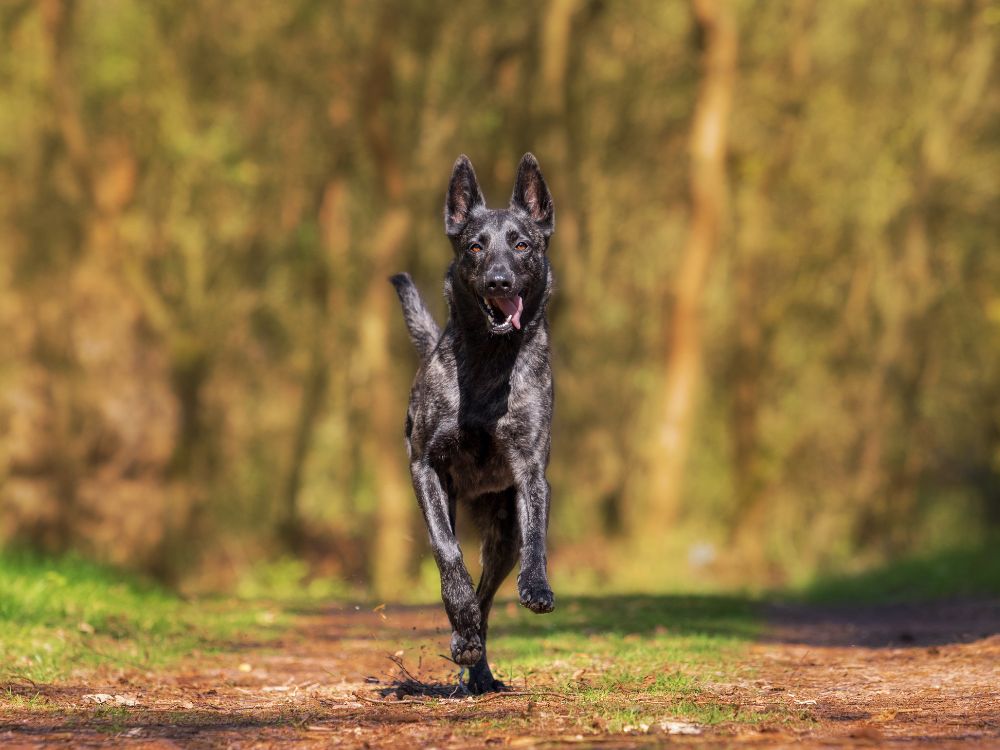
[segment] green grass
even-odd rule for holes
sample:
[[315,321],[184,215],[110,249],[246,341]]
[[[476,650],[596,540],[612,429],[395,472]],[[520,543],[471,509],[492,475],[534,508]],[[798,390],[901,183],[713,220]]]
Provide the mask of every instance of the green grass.
[[950,548],[926,555],[908,558],[855,574],[826,577],[815,581],[796,594],[810,602],[857,602],[924,601],[951,597],[1000,596],[1000,537],[989,541],[964,548]]
[[731,679],[747,647],[761,629],[754,602],[734,597],[639,596],[568,599],[560,602],[555,612],[540,618],[507,606],[499,606],[491,626],[490,660],[500,669],[497,677],[516,689],[549,690],[566,696],[580,715],[604,730],[614,732],[668,720],[681,720],[703,725],[783,720],[774,714],[752,713],[728,702],[712,690],[712,684]]
[[196,650],[211,651],[232,640],[252,636],[259,639],[277,624],[275,614],[254,606],[222,601],[187,602],[161,587],[83,560],[69,557],[58,560],[46,560],[27,554],[0,552],[0,678],[20,678],[43,683],[68,676],[74,669],[104,664],[149,668],[160,666]]
[[[686,666],[717,667],[727,662],[729,656],[758,634],[759,624],[751,601],[734,598],[631,595],[594,598],[576,598],[561,602],[554,613],[536,618],[518,609],[508,615],[502,607],[497,613],[492,626],[502,637],[502,645],[516,668],[526,672],[543,668],[554,660],[562,660],[577,669],[585,669],[591,664],[602,663],[602,673],[610,679],[619,674],[625,679],[660,680],[678,679],[677,672]],[[661,669],[670,665],[675,667],[665,672]]]
[[0,704],[12,708],[27,709],[33,711],[42,711],[51,709],[52,705],[48,698],[39,692],[32,692],[28,693],[18,692],[8,687],[7,689],[0,691]]

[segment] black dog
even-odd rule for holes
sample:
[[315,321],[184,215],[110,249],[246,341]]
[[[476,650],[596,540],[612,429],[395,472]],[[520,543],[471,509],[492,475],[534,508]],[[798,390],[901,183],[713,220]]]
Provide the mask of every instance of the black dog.
[[[546,253],[554,225],[554,210],[550,194],[534,156],[526,153],[520,163],[510,206],[499,210],[487,209],[470,160],[464,154],[455,162],[445,204],[445,228],[455,253],[445,278],[445,293],[451,315],[442,334],[407,273],[391,278],[400,298],[407,326],[422,361],[411,392],[405,430],[412,478],[441,577],[442,598],[453,630],[450,649],[456,663],[471,666],[468,688],[475,694],[504,688],[491,674],[486,653],[487,621],[495,593],[520,557],[521,565],[517,581],[520,603],[538,614],[554,610],[554,596],[547,579],[546,535],[551,494],[544,472],[549,458],[553,392],[545,308],[554,283]],[[456,506],[460,502],[472,513],[482,533],[482,576],[475,592],[455,535]]]

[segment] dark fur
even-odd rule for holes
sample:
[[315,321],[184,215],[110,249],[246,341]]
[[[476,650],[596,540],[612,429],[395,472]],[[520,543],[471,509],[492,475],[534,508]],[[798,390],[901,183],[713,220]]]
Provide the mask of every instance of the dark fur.
[[[544,473],[549,459],[553,393],[546,308],[553,282],[546,249],[555,224],[551,197],[534,156],[527,154],[521,160],[509,209],[488,210],[469,159],[462,155],[454,166],[445,206],[446,232],[452,243],[455,255],[446,275],[445,292],[451,316],[441,333],[407,273],[391,278],[400,298],[408,328],[422,361],[412,389],[406,421],[406,439],[413,482],[440,574],[443,603],[453,629],[451,648],[456,663],[471,666],[469,688],[474,694],[502,689],[503,685],[492,677],[486,654],[487,621],[495,594],[519,558],[518,592],[521,604],[539,614],[552,611],[555,601],[547,579],[546,534],[551,493]],[[468,508],[482,532],[482,576],[475,591],[455,535],[456,506]],[[520,331],[491,318],[483,297],[517,297],[524,298]]]

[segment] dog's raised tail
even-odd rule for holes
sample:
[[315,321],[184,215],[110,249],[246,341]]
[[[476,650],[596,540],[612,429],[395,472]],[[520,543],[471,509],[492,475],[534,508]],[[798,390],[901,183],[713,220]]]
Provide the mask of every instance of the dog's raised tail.
[[412,340],[422,361],[428,359],[436,346],[440,336],[440,329],[427,307],[411,277],[408,273],[400,273],[390,277],[389,281],[393,284],[401,302],[405,322]]

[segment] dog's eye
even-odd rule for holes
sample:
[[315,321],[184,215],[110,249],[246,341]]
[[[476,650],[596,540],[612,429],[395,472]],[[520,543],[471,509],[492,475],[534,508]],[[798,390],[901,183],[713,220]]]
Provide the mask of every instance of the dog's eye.
[[482,251],[482,246],[478,243],[474,243],[469,246],[469,251],[474,253],[478,253]]
[[518,251],[523,251],[528,249],[528,245],[525,241],[520,241],[515,245],[515,249],[520,250]]

